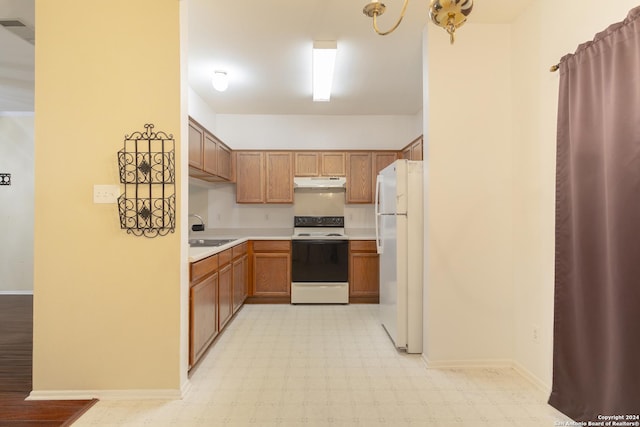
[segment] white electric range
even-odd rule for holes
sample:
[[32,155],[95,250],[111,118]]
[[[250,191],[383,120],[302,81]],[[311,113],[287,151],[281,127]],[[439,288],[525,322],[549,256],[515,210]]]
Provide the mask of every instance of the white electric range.
[[348,238],[344,233],[344,216],[295,216],[294,221],[294,233],[292,237],[292,271],[291,304],[348,304],[349,300]]

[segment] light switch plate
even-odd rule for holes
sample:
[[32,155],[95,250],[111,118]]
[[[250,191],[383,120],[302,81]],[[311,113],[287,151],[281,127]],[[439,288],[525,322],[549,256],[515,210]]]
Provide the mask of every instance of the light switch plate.
[[93,198],[93,203],[117,203],[117,199],[120,194],[120,189],[119,185],[94,185]]

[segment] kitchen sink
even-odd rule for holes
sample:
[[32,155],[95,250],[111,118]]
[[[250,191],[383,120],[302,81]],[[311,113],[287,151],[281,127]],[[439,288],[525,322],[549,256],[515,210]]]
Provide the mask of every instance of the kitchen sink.
[[238,239],[189,239],[188,243],[190,247],[215,247],[220,246],[234,241]]

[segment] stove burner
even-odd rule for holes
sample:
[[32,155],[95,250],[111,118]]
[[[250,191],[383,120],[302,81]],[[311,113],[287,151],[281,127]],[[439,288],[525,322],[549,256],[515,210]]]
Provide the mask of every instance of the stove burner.
[[321,228],[328,227],[344,227],[344,216],[294,216],[294,227],[317,227]]
[[294,216],[294,233],[293,238],[300,240],[346,240],[347,238],[344,233],[344,217],[308,216]]

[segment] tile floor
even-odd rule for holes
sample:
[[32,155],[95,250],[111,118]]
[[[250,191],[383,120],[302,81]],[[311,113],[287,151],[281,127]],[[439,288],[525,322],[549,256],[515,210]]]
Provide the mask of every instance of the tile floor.
[[377,305],[320,306],[246,305],[215,343],[191,377],[192,387],[185,399],[178,401],[100,401],[75,423],[73,427],[92,426],[399,426],[405,425],[439,427],[485,426],[498,427],[506,426],[541,427],[568,424],[568,419],[545,403],[547,398],[525,379],[511,369],[426,369],[422,357],[396,352],[377,319]]

